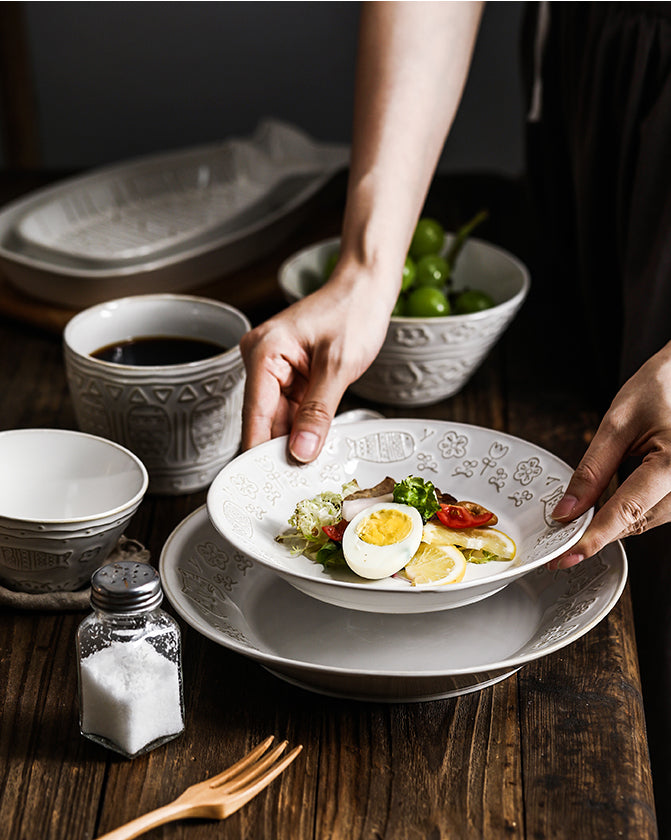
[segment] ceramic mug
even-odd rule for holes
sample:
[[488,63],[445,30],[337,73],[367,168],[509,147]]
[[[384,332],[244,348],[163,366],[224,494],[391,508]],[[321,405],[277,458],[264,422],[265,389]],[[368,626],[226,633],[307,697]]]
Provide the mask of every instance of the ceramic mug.
[[[247,318],[235,308],[214,300],[189,295],[151,294],[123,298],[92,306],[73,317],[64,329],[64,355],[67,380],[79,429],[116,441],[134,452],[144,462],[150,477],[149,492],[174,495],[190,493],[205,488],[239,448],[245,372],[238,344],[243,334],[252,328]],[[105,348],[140,339],[151,344],[152,339],[175,339],[215,344],[212,354],[196,361],[165,361],[160,354],[149,365],[106,360],[93,355]]]

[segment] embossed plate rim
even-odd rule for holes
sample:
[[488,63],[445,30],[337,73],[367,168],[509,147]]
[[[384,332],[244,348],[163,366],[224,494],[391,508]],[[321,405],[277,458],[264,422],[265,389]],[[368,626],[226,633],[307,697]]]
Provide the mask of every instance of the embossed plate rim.
[[[289,658],[255,648],[251,643],[241,641],[219,630],[190,604],[187,597],[172,581],[185,549],[201,529],[224,544],[228,543],[213,527],[204,504],[185,517],[168,537],[161,552],[159,567],[166,597],[183,620],[199,633],[214,642],[254,660],[275,672],[283,666],[306,673],[399,678],[407,680],[452,676],[466,676],[495,671],[515,669],[562,649],[583,636],[607,616],[617,603],[624,589],[627,578],[627,558],[622,544],[618,542],[608,546],[594,558],[567,570],[552,572],[540,568],[535,575],[518,580],[512,585],[523,587],[528,595],[539,599],[547,588],[559,584],[565,594],[572,595],[575,603],[578,595],[587,594],[595,581],[603,578],[603,584],[608,583],[609,589],[575,610],[564,613],[565,622],[577,621],[564,635],[553,631],[561,628],[553,624],[553,615],[547,616],[548,608],[542,613],[538,623],[540,627],[549,622],[550,626],[536,643],[531,636],[517,654],[498,661],[478,663],[476,671],[471,667],[457,667],[435,671],[367,670],[330,665]],[[284,587],[289,585],[263,567],[251,561],[250,566],[256,575],[267,576],[273,586]],[[590,564],[599,561],[603,567],[589,577]],[[510,597],[507,589],[498,592],[499,597]],[[237,603],[233,601],[246,622],[247,616]],[[294,592],[293,597],[311,598],[300,592]],[[561,613],[561,596],[554,601]],[[477,640],[486,644],[487,633]],[[571,585],[577,581],[577,589],[571,594]],[[285,613],[286,620],[291,621],[293,616]],[[588,577],[581,586],[580,577]],[[468,605],[459,610],[469,610]]]
[[[413,418],[384,418],[379,420],[367,420],[331,429],[324,450],[315,463],[306,465],[291,464],[286,458],[286,437],[276,438],[239,455],[222,468],[213,481],[207,494],[207,505],[210,518],[217,530],[239,550],[286,579],[306,582],[309,586],[380,595],[392,592],[396,596],[418,598],[429,596],[435,598],[439,593],[448,602],[470,590],[489,587],[499,583],[503,585],[540,566],[562,553],[581,537],[595,513],[592,508],[567,526],[558,526],[554,533],[568,532],[567,539],[531,561],[521,564],[518,556],[511,566],[499,569],[493,574],[487,574],[489,567],[480,567],[474,577],[446,587],[428,586],[412,587],[397,580],[387,579],[380,581],[348,581],[327,577],[319,564],[311,563],[305,572],[294,566],[283,565],[291,560],[289,550],[272,558],[263,557],[258,550],[254,551],[250,541],[229,528],[219,508],[222,486],[232,471],[239,468],[243,473],[245,463],[266,457],[270,461],[284,459],[280,466],[297,478],[304,471],[319,469],[327,457],[329,446],[346,435],[355,436],[360,430],[363,435],[374,434],[377,429],[385,430],[405,428],[430,430],[446,434],[456,430],[465,433],[490,434],[512,445],[522,446],[542,455],[564,472],[567,480],[572,470],[566,462],[544,448],[509,433],[467,423]],[[287,520],[293,509],[287,506]],[[311,489],[303,494],[310,495]]]

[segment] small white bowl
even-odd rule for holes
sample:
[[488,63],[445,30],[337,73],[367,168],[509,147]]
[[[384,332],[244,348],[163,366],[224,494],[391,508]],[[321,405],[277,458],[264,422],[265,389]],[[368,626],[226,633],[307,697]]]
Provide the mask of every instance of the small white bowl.
[[148,474],[142,462],[127,449],[111,441],[80,432],[57,429],[17,429],[0,433],[0,580],[7,588],[27,592],[71,591],[86,587],[93,571],[106,560],[141,502],[148,485]]
[[[219,533],[237,549],[306,594],[336,606],[379,613],[422,613],[464,606],[486,598],[562,553],[579,538],[592,518],[591,510],[569,524],[559,525],[550,515],[573,473],[566,463],[540,447],[499,431],[460,423],[413,419],[383,419],[333,425],[321,455],[311,464],[300,466],[287,460],[285,438],[274,439],[239,455],[218,474],[208,492],[207,507],[210,520]],[[436,487],[461,499],[478,502],[497,514],[500,528],[516,542],[517,550],[514,560],[469,565],[462,582],[440,586],[415,586],[395,576],[376,581],[359,578],[346,568],[329,568],[293,552],[275,537],[289,529],[288,521],[298,501],[329,491],[340,492],[342,485],[355,478],[361,487],[373,487],[387,475],[399,481],[411,475],[429,479]]]
[[[392,316],[382,349],[371,366],[349,389],[359,396],[379,403],[400,406],[417,406],[434,404],[458,392],[475,372],[516,315],[529,291],[530,277],[527,268],[516,258],[505,250],[471,237],[460,253],[454,273],[454,287],[479,289],[490,295],[495,302],[493,308],[475,313],[428,318]],[[314,290],[318,285],[329,256],[339,248],[340,238],[331,238],[308,247],[288,258],[280,267],[278,280],[286,300],[292,303]],[[449,249],[453,236],[447,234],[443,254]]]

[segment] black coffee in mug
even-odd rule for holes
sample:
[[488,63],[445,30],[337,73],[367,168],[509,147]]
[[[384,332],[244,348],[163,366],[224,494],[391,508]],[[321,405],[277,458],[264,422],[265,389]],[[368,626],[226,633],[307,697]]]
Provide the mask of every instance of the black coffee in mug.
[[110,344],[93,351],[90,355],[102,361],[132,366],[154,366],[177,365],[200,361],[225,352],[230,349],[207,339],[169,336],[146,336],[121,341]]

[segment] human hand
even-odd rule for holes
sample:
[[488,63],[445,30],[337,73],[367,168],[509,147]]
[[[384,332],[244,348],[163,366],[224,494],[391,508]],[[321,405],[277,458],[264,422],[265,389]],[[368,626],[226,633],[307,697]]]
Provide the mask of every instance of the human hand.
[[565,553],[548,564],[551,569],[568,568],[595,554],[608,544],[618,539],[643,532],[671,520],[671,342],[645,363],[621,388],[603,419],[591,443],[571,479],[563,497],[554,509],[553,517],[561,522],[568,522],[579,516],[597,502],[627,455],[642,456],[640,464],[595,515],[582,537]]
[[240,345],[247,372],[243,412],[242,448],[247,449],[279,435],[289,434],[289,453],[300,462],[311,462],[320,452],[341,398],[347,387],[365,371],[377,354],[384,340],[401,273],[399,267],[392,276],[398,275],[398,282],[387,283],[388,292],[370,293],[375,279],[360,267],[338,267],[326,285],[281,312],[245,335]]

